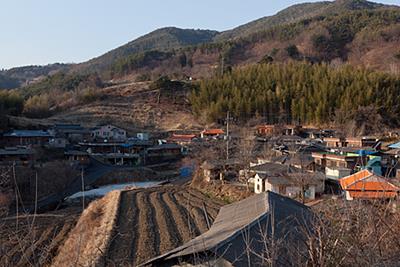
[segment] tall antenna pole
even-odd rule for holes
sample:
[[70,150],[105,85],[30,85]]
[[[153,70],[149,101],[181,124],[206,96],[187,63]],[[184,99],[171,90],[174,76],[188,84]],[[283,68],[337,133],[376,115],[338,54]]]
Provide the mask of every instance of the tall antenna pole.
[[221,59],[221,76],[225,75],[224,74],[224,57],[222,54]]
[[226,134],[227,132],[226,139],[227,140],[226,147],[226,159],[229,160],[229,117],[230,119],[229,114],[230,116],[229,111],[227,111],[227,115],[226,122],[227,120],[226,129]]

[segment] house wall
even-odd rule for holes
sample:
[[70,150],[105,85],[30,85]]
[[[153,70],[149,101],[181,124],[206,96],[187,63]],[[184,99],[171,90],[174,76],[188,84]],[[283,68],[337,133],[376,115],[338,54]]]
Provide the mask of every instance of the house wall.
[[126,138],[126,131],[117,127],[110,125],[104,125],[106,126],[101,126],[100,128],[93,131],[93,135],[96,137],[108,139],[121,140],[125,140]]
[[261,193],[267,190],[266,187],[263,182],[263,179],[259,178],[258,175],[256,175],[254,188],[254,192],[257,194]]

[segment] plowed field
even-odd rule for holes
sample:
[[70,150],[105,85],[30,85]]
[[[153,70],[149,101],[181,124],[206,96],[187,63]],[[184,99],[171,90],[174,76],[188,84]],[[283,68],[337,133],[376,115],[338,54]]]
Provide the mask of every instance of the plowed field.
[[212,223],[216,216],[221,205],[220,203],[216,203],[197,191],[183,187],[163,187],[157,188],[127,191],[122,193],[118,219],[113,234],[111,243],[105,257],[106,266],[133,266],[142,263],[151,258],[164,253],[188,241],[198,235],[208,230],[208,225]]

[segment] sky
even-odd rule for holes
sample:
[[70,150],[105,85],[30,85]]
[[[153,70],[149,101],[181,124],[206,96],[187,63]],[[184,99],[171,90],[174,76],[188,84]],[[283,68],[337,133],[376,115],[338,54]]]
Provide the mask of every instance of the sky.
[[[0,24],[2,28],[0,38],[0,69],[28,65],[41,65],[58,62],[69,63],[79,63],[100,55],[154,30],[161,27],[174,26],[182,28],[209,29],[221,31],[230,29],[261,17],[271,15],[293,4],[304,2],[317,2],[312,0],[199,0],[195,1],[191,0],[0,0]],[[381,3],[400,5],[400,0],[380,0]]]

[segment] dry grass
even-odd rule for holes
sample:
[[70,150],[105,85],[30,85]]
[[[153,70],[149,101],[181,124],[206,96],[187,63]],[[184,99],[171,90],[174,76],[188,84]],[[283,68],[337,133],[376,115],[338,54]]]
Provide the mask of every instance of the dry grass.
[[99,264],[100,261],[109,244],[115,222],[117,217],[121,191],[112,191],[103,198],[93,202],[85,210],[81,216],[76,226],[71,232],[56,258],[53,262],[52,266],[93,266]]

